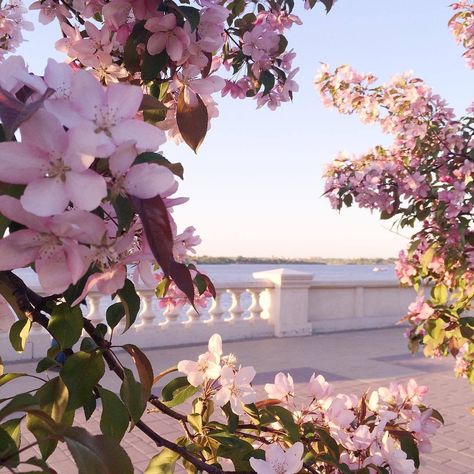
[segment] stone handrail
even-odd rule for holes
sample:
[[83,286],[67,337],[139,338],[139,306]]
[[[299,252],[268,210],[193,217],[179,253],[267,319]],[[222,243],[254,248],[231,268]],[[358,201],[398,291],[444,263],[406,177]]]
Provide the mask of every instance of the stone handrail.
[[[413,290],[400,288],[397,280],[373,281],[316,281],[313,274],[287,269],[279,269],[254,273],[252,279],[220,281],[214,281],[217,297],[209,300],[207,307],[196,310],[189,305],[173,309],[161,307],[153,289],[136,287],[142,303],[136,322],[127,332],[123,333],[124,321],[114,330],[113,344],[133,343],[145,348],[172,346],[206,342],[213,333],[218,332],[226,340],[273,337],[303,336],[319,332],[392,326],[405,314],[407,306],[414,298]],[[0,354],[4,360],[17,360],[43,357],[51,342],[49,335],[40,327],[33,327],[28,340],[26,350],[17,354],[5,340]],[[105,312],[111,301],[110,297],[93,291],[86,297],[87,307],[83,309],[85,316],[95,324],[105,323]],[[12,316],[9,322],[0,327],[0,342],[9,336],[1,327],[7,328],[11,324]],[[39,290],[30,271],[26,278],[33,289]]]

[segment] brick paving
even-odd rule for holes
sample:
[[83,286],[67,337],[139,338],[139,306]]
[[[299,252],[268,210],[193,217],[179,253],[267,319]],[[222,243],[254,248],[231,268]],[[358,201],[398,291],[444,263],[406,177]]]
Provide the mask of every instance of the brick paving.
[[[365,331],[356,331],[292,338],[229,342],[224,343],[224,352],[236,354],[243,365],[252,365],[257,369],[256,385],[260,391],[264,384],[273,380],[275,374],[279,371],[291,372],[297,385],[305,383],[313,372],[321,373],[334,385],[336,390],[348,393],[360,393],[368,387],[386,385],[393,380],[405,382],[413,376],[421,384],[429,386],[430,391],[426,401],[442,413],[446,423],[433,439],[433,453],[422,456],[422,465],[418,473],[474,474],[474,418],[468,410],[474,405],[474,394],[468,383],[454,378],[451,361],[441,360],[431,360],[408,354],[400,328]],[[134,429],[124,437],[122,444],[131,456],[136,473],[143,473],[150,457],[157,451],[152,442],[138,430]],[[146,350],[156,372],[174,365],[181,359],[192,359],[205,350],[204,345],[173,348]],[[163,436],[176,437],[181,434],[179,425],[160,414],[153,413],[145,415],[145,421]],[[58,449],[50,459],[51,465],[60,474],[73,474],[77,472],[66,449]],[[97,434],[100,414],[99,408],[87,423],[79,411],[75,421]],[[9,396],[8,390],[24,390],[32,387],[25,381],[20,379],[2,388],[0,397]],[[34,371],[35,363],[6,363],[6,371]],[[104,380],[104,386],[113,389],[119,385],[111,373]],[[31,438],[25,435],[25,444]]]

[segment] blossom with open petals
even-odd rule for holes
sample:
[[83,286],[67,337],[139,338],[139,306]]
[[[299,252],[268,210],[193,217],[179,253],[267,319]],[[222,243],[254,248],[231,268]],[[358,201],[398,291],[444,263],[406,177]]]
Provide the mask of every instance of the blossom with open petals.
[[221,387],[215,396],[215,400],[218,405],[222,407],[229,401],[233,412],[238,415],[242,415],[245,413],[244,409],[244,405],[256,402],[257,394],[250,384],[256,374],[254,367],[242,367],[236,373],[230,366],[223,366],[220,379]]
[[265,460],[254,458],[250,458],[250,464],[253,470],[258,474],[296,474],[302,469],[303,465],[303,460],[302,460],[304,449],[302,442],[297,442],[292,446],[286,450],[276,443],[269,446],[265,454]]
[[103,177],[89,168],[94,159],[91,147],[81,139],[80,134],[73,131],[66,132],[58,120],[51,113],[41,109],[20,127],[23,142],[5,142],[0,144],[0,180],[9,183],[27,185],[21,199],[21,203],[26,210],[40,216],[49,216],[63,212],[71,201],[77,209],[89,211],[94,210],[106,196],[106,183]]

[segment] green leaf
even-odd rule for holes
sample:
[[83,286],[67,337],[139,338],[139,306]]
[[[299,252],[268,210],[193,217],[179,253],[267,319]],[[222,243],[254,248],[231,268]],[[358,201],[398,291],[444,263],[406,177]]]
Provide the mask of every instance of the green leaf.
[[160,453],[156,455],[151,459],[149,464],[144,473],[145,474],[173,474],[175,470],[176,463],[180,456],[176,453],[165,447]]
[[416,443],[414,439],[410,436],[403,436],[399,438],[399,440],[401,449],[406,453],[408,459],[414,460],[415,468],[418,470],[420,463],[419,455],[419,451]]
[[24,318],[26,319],[20,319],[11,326],[9,336],[12,347],[18,352],[23,352],[25,349],[27,339],[32,325],[31,320]]
[[16,467],[19,462],[19,458],[18,449],[14,439],[10,435],[4,428],[0,427],[0,465],[6,465],[10,467]]
[[120,396],[122,400],[127,408],[133,423],[131,427],[133,427],[136,422],[139,421],[146,407],[146,401],[144,402],[142,395],[142,388],[140,383],[135,380],[133,373],[130,369],[124,367],[124,378],[121,385],[120,392]]
[[143,352],[136,346],[132,344],[127,344],[122,346],[125,351],[127,351],[132,358],[134,362],[138,372],[140,380],[142,392],[142,399],[146,405],[151,393],[151,389],[153,385],[154,376],[153,369],[149,360]]
[[265,96],[266,95],[270,93],[273,88],[275,84],[275,76],[268,70],[264,70],[266,71],[263,71],[260,77],[260,82],[264,87],[263,95]]
[[143,111],[143,116],[145,121],[154,125],[155,124],[164,120],[166,117],[168,109],[162,102],[155,97],[151,95],[145,94],[143,98],[139,109]]
[[22,373],[7,373],[0,376],[0,387],[4,385],[12,380],[22,377],[28,376],[28,374]]
[[86,420],[89,420],[92,415],[96,409],[97,405],[95,394],[96,393],[90,393],[88,399],[84,402],[83,407],[84,415]]
[[432,294],[435,304],[443,305],[447,303],[448,297],[448,289],[446,285],[440,284],[439,284],[432,289]]
[[[73,412],[71,412],[65,417],[66,410],[69,396],[67,388],[59,377],[55,377],[43,385],[36,393],[36,397],[39,401],[42,412],[49,416],[53,421],[59,424],[63,423],[64,419],[72,423]],[[51,428],[50,424],[34,414],[28,414],[27,421],[28,430],[33,434],[38,441],[43,460],[45,460],[53,453],[57,445],[57,439],[46,439],[51,433]]]
[[38,362],[36,369],[36,373],[40,373],[45,371],[51,368],[59,365],[54,359],[47,357],[42,359]]
[[141,74],[142,80],[145,82],[149,82],[155,79],[159,74],[166,66],[168,62],[168,56],[165,50],[161,53],[154,55],[150,55],[146,49],[142,57]]
[[116,327],[125,315],[125,309],[122,303],[118,302],[113,304],[107,308],[106,313],[106,319],[108,324],[112,329]]
[[105,371],[105,364],[101,353],[97,351],[90,353],[81,351],[74,354],[67,359],[60,373],[61,378],[69,390],[69,409],[76,409],[84,405],[88,400],[93,389],[103,376]]
[[84,429],[77,427],[72,427],[64,430],[63,436],[78,468],[78,474],[133,474],[133,466],[125,450],[113,439],[103,435],[93,436]]
[[239,420],[239,416],[232,411],[230,404],[230,402],[227,402],[222,408],[222,409],[226,416],[227,417],[228,427],[230,433],[234,433],[236,431],[238,424]]
[[26,393],[21,394],[17,395],[6,405],[0,410],[0,420],[1,420],[10,415],[17,412],[27,412],[31,410],[39,410],[39,405],[38,400],[33,396]]
[[134,217],[135,213],[133,208],[129,200],[125,196],[118,195],[113,199],[112,203],[117,216],[118,222],[118,227],[117,231],[119,235],[126,231],[129,227]]
[[191,385],[188,381],[186,377],[178,377],[169,382],[162,390],[162,395],[163,403],[170,408],[178,405],[182,403],[195,394],[198,390],[198,388]]
[[203,420],[201,414],[197,413],[193,413],[188,415],[187,416],[187,420],[192,427],[196,432],[197,433],[202,433],[203,425]]
[[140,298],[136,292],[134,284],[127,278],[123,288],[117,291],[117,293],[123,305],[125,310],[126,322],[125,327],[123,332],[126,332],[134,323],[138,314],[140,307]]
[[129,415],[127,409],[118,396],[114,393],[99,386],[99,391],[102,402],[102,412],[100,422],[100,426],[102,433],[120,442],[126,432],[129,422]]
[[277,420],[287,432],[289,438],[292,442],[296,442],[300,440],[300,435],[298,427],[294,421],[292,413],[286,409],[280,406],[270,406],[266,408],[267,412],[274,416]]
[[24,417],[19,418],[14,418],[7,421],[0,426],[4,430],[5,430],[14,441],[18,449],[21,443],[21,429],[20,424]]
[[81,309],[78,305],[72,308],[71,309],[67,303],[62,303],[54,307],[48,325],[48,330],[54,338],[59,344],[62,350],[63,349],[71,348],[80,338],[83,328],[83,321]]
[[189,6],[179,6],[178,8],[183,15],[188,21],[191,27],[191,31],[195,31],[199,24],[200,19],[200,15],[199,10],[193,7]]
[[320,439],[329,452],[334,461],[338,463],[340,455],[339,451],[339,447],[337,443],[325,429],[321,428],[315,428],[314,431],[318,434]]

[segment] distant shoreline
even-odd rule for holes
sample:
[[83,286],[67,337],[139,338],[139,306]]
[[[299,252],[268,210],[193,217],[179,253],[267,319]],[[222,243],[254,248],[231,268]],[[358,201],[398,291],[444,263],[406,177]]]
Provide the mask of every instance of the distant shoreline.
[[271,257],[267,258],[263,257],[245,257],[241,256],[233,257],[216,257],[203,255],[192,259],[199,264],[224,265],[235,264],[300,264],[323,265],[392,265],[396,262],[396,258],[354,258],[350,259],[342,258],[321,258],[317,257],[307,258],[287,258]]

